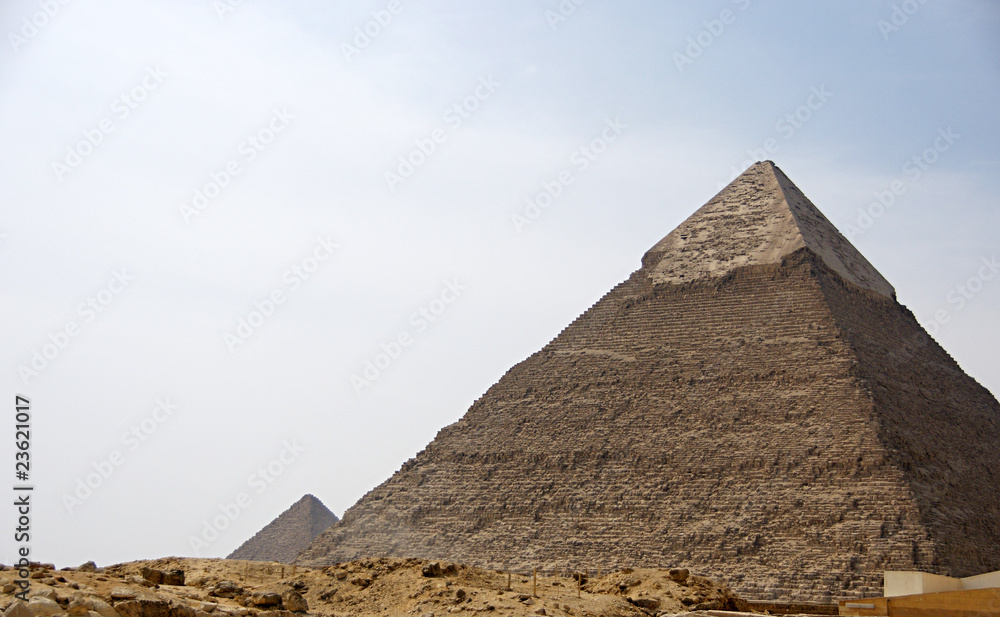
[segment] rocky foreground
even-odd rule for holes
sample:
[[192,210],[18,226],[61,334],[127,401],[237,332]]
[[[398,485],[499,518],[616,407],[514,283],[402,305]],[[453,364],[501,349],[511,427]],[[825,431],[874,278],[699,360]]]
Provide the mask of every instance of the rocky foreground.
[[311,570],[277,563],[214,559],[167,558],[96,568],[91,562],[78,568],[57,569],[47,564],[32,564],[27,604],[16,598],[18,573],[7,566],[0,574],[0,606],[5,617],[303,617],[317,615],[334,617],[403,616],[434,617],[480,613],[520,616],[636,617],[686,615],[739,615],[720,611],[747,611],[747,604],[721,585],[683,570],[627,569],[588,579],[586,575],[538,576],[536,586],[532,575],[511,575],[504,573],[450,563],[411,559],[364,560]]

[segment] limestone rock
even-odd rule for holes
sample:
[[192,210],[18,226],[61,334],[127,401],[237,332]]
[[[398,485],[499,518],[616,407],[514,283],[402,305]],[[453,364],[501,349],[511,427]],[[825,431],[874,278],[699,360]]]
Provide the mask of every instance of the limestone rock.
[[43,587],[33,587],[28,594],[28,598],[40,597],[47,598],[53,601],[58,601],[58,598],[54,589]]
[[129,587],[123,586],[115,586],[110,592],[110,597],[114,600],[127,600],[136,598],[138,596],[138,592]]
[[71,603],[66,610],[66,614],[70,615],[72,617],[89,617],[90,609],[86,606],[82,604],[76,603]]
[[77,570],[81,572],[96,572],[97,566],[94,561],[88,561],[78,567]]
[[3,614],[3,617],[34,617],[34,614],[25,602],[16,601],[7,607]]
[[116,610],[120,613],[122,617],[178,617],[175,613],[174,608],[170,603],[165,600],[157,598],[142,598],[126,600],[115,604]]
[[279,593],[271,591],[256,591],[250,594],[250,601],[256,606],[279,606],[282,601],[282,597]]
[[658,600],[651,598],[632,598],[627,598],[630,603],[641,608],[654,611],[659,608],[660,604]]
[[688,579],[689,574],[689,570],[686,568],[673,568],[669,570],[669,575],[671,579],[678,582],[682,582]]
[[281,596],[281,602],[285,610],[296,612],[305,612],[309,610],[307,601],[301,594],[293,590],[287,590]]
[[209,596],[213,596],[227,598],[233,598],[244,593],[244,589],[233,581],[224,580],[216,584],[209,592]]
[[153,582],[142,576],[130,575],[125,576],[125,581],[130,584],[137,585],[145,587],[154,587],[159,584]]
[[113,607],[102,599],[96,597],[79,594],[74,594],[71,601],[87,607],[89,611],[97,613],[102,617],[121,617],[120,613]]
[[31,611],[34,617],[50,617],[59,613],[63,612],[62,607],[55,601],[45,597],[40,596],[36,596],[31,598],[27,604],[27,608]]
[[161,584],[163,579],[163,572],[154,568],[146,567],[141,568],[141,576],[147,581],[155,585]]
[[172,617],[195,617],[197,610],[187,604],[175,599],[172,599],[168,601],[170,605]]

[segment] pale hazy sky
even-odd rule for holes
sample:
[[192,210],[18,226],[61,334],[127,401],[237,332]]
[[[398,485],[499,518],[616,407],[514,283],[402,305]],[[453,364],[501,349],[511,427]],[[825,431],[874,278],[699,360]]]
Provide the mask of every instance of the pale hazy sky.
[[[971,376],[1000,393],[1000,281],[984,263],[1000,257],[1000,116],[1000,5],[993,1],[907,2],[612,2],[596,0],[367,2],[224,0],[11,0],[0,5],[0,160],[4,187],[0,223],[0,387],[8,407],[0,452],[14,486],[14,395],[31,398],[32,557],[62,566],[183,555],[224,556],[307,492],[339,514],[417,452],[513,365],[538,349],[640,264],[641,255],[753,160],[772,158],[895,286],[898,296]],[[14,561],[15,510],[0,507],[0,562]]]

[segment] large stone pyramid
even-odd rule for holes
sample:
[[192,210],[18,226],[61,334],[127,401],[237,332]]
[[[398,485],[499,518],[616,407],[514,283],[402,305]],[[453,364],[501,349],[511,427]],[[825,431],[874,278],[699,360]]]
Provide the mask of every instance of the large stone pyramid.
[[772,162],[756,163],[644,255],[641,268],[607,294],[541,350],[516,366],[393,476],[365,496],[300,555],[300,562],[316,565],[380,555],[444,558],[516,570],[681,565],[724,580],[748,597],[811,601],[881,594],[883,569],[915,570],[962,576],[1000,569],[1000,404],[925,333],[910,311],[896,302],[893,288]]
[[240,559],[258,561],[275,561],[285,563],[291,563],[300,551],[307,547],[309,543],[338,519],[323,503],[311,494],[307,494],[248,540],[226,558],[231,559]]

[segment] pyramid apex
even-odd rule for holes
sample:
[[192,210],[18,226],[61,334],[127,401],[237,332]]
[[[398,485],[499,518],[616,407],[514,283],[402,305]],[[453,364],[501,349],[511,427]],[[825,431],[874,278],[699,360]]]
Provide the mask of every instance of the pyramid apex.
[[227,558],[292,563],[299,551],[303,549],[325,529],[340,519],[312,494],[306,494],[230,554]]
[[683,283],[708,277],[720,277],[738,267],[782,262],[783,257],[804,248],[809,250],[847,281],[888,297],[895,298],[894,288],[771,160],[764,160],[752,165],[647,252],[643,259],[643,265],[655,283]]

